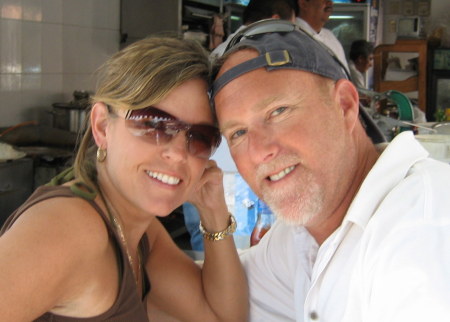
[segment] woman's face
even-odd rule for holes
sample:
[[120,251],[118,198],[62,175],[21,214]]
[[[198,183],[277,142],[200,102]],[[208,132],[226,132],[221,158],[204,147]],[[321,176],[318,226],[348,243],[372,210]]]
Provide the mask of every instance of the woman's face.
[[[135,133],[125,119],[125,113],[121,110],[118,117],[110,116],[105,133],[107,156],[105,161],[101,166],[105,167],[104,176],[103,189],[107,190],[112,202],[120,203],[129,211],[134,208],[140,212],[144,211],[152,214],[161,216],[169,214],[172,210],[181,205],[196,186],[202,175],[207,162],[207,158],[201,157],[188,149],[185,129],[174,133],[170,141],[160,139],[158,145],[150,135],[140,135]],[[170,115],[175,119],[190,124],[213,124],[213,120],[209,105],[206,83],[198,78],[184,83],[170,92],[167,97],[153,107]]]

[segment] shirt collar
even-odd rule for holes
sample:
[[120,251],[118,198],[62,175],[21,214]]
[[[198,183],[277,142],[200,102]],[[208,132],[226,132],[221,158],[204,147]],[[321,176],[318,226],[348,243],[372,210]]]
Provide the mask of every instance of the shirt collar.
[[296,19],[296,24],[302,29],[312,36],[317,35],[319,34],[309,25],[310,24],[303,19],[298,17]]
[[364,229],[376,209],[389,192],[405,177],[412,166],[417,162],[428,157],[428,153],[414,137],[412,131],[407,131],[399,134],[388,144],[384,144],[379,147],[383,151],[375,164],[368,174],[350,206],[344,219],[344,223],[348,221],[355,223]]

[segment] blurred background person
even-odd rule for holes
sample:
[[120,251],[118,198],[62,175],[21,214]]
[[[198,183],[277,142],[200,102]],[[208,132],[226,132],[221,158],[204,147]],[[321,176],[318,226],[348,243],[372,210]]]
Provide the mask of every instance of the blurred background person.
[[352,43],[349,54],[350,61],[349,62],[349,68],[352,81],[356,87],[364,89],[368,89],[368,85],[366,81],[366,76],[367,72],[373,65],[373,52],[374,48],[372,44],[366,40],[360,39],[362,40],[357,40]]
[[328,47],[335,55],[348,73],[349,69],[344,50],[340,42],[333,33],[333,32],[328,29],[324,28],[324,26],[328,21],[333,9],[333,1],[327,0],[298,0],[298,13],[296,21],[297,25],[313,37]]

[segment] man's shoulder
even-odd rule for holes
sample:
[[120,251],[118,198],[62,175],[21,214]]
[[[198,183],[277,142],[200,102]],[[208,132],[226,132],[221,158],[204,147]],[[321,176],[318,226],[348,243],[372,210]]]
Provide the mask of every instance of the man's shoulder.
[[338,38],[335,35],[331,30],[326,28],[322,28],[320,32],[320,34],[322,37],[326,37],[328,39],[332,39],[338,42],[339,42]]

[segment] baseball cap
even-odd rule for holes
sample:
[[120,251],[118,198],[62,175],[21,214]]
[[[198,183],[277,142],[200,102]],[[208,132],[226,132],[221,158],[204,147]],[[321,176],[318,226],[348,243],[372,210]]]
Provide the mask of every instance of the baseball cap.
[[[316,40],[310,35],[292,22],[278,19],[265,19],[249,25],[236,34],[227,46],[224,55],[219,59],[223,62],[231,54],[243,48],[251,48],[257,51],[259,55],[233,67],[215,79],[210,89],[210,97],[213,105],[216,94],[228,83],[246,73],[259,68],[264,68],[268,71],[283,69],[294,69],[313,73],[336,81],[340,79],[351,79],[346,69],[330,49],[322,43]],[[363,125],[374,143],[386,142],[385,136],[360,104],[360,114]],[[216,74],[220,68],[216,68]]]

